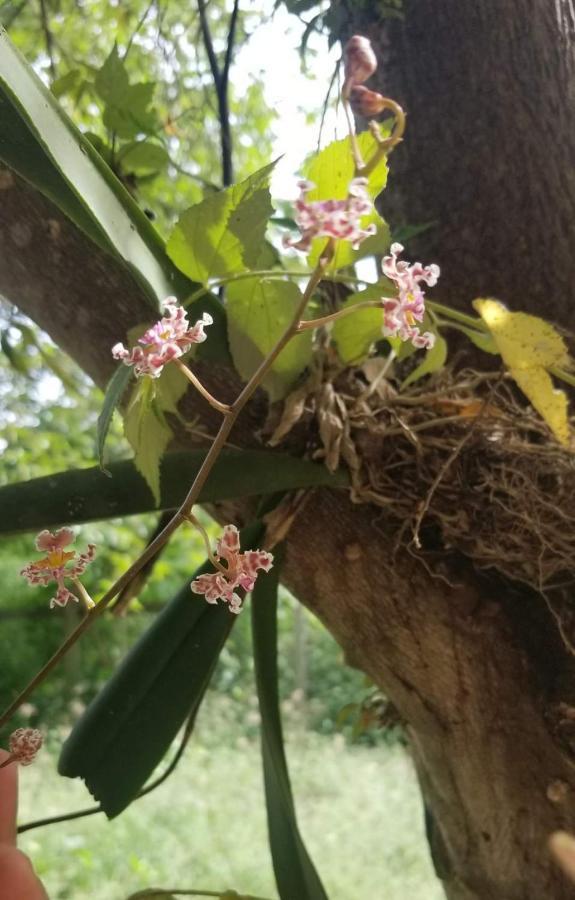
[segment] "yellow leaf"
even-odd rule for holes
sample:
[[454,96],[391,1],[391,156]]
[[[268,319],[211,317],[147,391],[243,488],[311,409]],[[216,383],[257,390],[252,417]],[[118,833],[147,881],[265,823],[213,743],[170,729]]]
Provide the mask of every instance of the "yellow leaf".
[[571,362],[564,340],[552,325],[537,317],[521,312],[513,313],[496,299],[476,299],[473,305],[489,328],[504,361],[517,384],[548,425],[560,443],[567,446],[570,441],[567,398],[563,391],[554,388],[552,380],[547,370],[557,366],[570,368]]

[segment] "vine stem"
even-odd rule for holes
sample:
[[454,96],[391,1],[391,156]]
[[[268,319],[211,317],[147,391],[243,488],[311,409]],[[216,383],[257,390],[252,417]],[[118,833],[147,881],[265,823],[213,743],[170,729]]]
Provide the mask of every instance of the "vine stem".
[[133,578],[158,551],[190,515],[193,507],[240,413],[251,398],[276,359],[294,335],[298,333],[299,324],[310,299],[323,277],[334,250],[334,240],[330,239],[313,272],[288,327],[251,377],[234,402],[224,414],[223,420],[212,444],[183,502],[170,521],[141,554],[104,594],[95,608],[89,612],[39,671],[0,716],[0,729],[45,679],[86,631],[94,624],[117,594],[130,583]]
[[[254,270],[247,272],[243,272],[213,280],[210,286],[203,286],[193,293],[186,301],[187,305],[209,294],[213,288],[224,286],[231,283],[256,277],[261,278],[272,278],[283,279],[287,277],[304,279],[312,277],[314,271],[280,269],[265,269],[263,270]],[[366,280],[358,277],[346,275],[339,275],[335,273],[329,273],[329,280],[337,283],[350,284],[369,284]]]
[[309,320],[300,321],[297,331],[301,333],[307,330],[316,328],[328,324],[362,309],[382,309],[382,300],[374,300],[372,301],[364,301],[348,307],[344,308],[326,316]]
[[181,359],[174,359],[173,362],[176,366],[207,401],[211,406],[221,413],[226,414],[230,411],[230,406],[219,401],[210,393],[196,376]]

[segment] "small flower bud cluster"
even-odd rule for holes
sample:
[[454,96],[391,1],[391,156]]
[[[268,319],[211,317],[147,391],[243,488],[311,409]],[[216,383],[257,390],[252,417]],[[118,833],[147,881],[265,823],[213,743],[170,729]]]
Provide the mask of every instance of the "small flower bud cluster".
[[223,559],[226,563],[226,568],[219,569],[216,573],[199,575],[191,584],[191,588],[194,593],[203,594],[208,603],[216,604],[220,600],[228,603],[230,612],[237,614],[241,611],[242,598],[234,590],[239,587],[248,592],[253,591],[259,570],[268,572],[273,564],[273,555],[263,550],[250,550],[240,553],[240,541],[238,529],[231,524],[224,528],[222,537],[217,541],[215,557],[218,563]]
[[355,249],[367,237],[375,233],[377,227],[372,223],[365,229],[361,227],[361,218],[373,212],[373,204],[366,190],[367,178],[355,178],[350,182],[348,196],[345,200],[306,201],[306,194],[316,186],[312,182],[301,180],[299,184],[301,194],[295,204],[295,217],[302,236],[295,241],[288,237],[284,237],[284,246],[308,252],[315,237],[328,237],[349,241]]
[[34,760],[43,743],[43,738],[42,734],[39,730],[30,728],[19,728],[11,734],[9,741],[9,752],[11,760],[25,766],[30,765]]
[[435,342],[435,335],[430,332],[421,332],[415,323],[423,321],[425,310],[424,293],[419,285],[423,283],[433,287],[437,282],[440,272],[438,265],[422,266],[420,262],[410,265],[405,260],[398,261],[397,257],[404,249],[400,243],[394,243],[391,247],[391,254],[383,258],[382,273],[398,287],[398,298],[382,298],[384,309],[384,321],[383,336],[398,336],[404,341],[411,341],[416,348],[431,349]]
[[133,366],[136,377],[147,376],[155,378],[159,377],[165,365],[171,361],[184,355],[196,343],[200,343],[206,340],[204,328],[214,321],[207,312],[191,328],[184,309],[179,306],[175,297],[168,297],[163,304],[167,314],[153,326],[138,340],[138,345],[129,350],[120,341],[112,349],[113,357],[128,366]]
[[345,77],[343,91],[343,99],[348,99],[355,114],[371,119],[379,115],[388,107],[388,103],[380,93],[369,89],[362,84],[377,70],[377,59],[370,42],[368,38],[355,35],[345,45],[343,56]]

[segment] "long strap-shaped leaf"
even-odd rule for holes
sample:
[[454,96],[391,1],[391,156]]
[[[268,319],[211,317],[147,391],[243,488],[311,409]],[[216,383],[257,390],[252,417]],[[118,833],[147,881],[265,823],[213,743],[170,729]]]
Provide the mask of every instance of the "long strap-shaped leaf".
[[277,887],[281,900],[327,900],[327,896],[299,833],[285,755],[279,707],[277,651],[277,596],[281,554],[275,553],[275,565],[271,572],[259,577],[251,601],[254,656],[257,687],[261,718],[262,754],[270,846]]
[[[161,468],[161,501],[158,507],[144,481],[131,460],[109,464],[110,478],[97,467],[63,472],[0,488],[0,535],[46,528],[56,525],[66,525],[175,508],[181,503],[205,456],[203,450],[168,454],[163,458]],[[210,502],[315,486],[343,487],[348,483],[344,472],[332,474],[322,465],[271,451],[247,451],[225,450],[219,457],[199,498],[199,502]]]
[[10,41],[5,31],[0,28],[0,119],[2,123],[2,138],[0,142],[0,159],[49,198],[83,231],[102,248],[125,261],[138,276],[155,306],[154,298],[162,298],[174,292],[175,284],[183,284],[183,279],[166,255],[163,242],[145,215],[89,142],[73,124],[58,103]]
[[[109,818],[115,817],[129,805],[163,757],[187,716],[197,711],[202,701],[220,652],[236,619],[225,605],[212,606],[192,593],[188,582],[134,646],[118,669],[78,722],[63,747],[59,762],[59,773],[69,777],[81,777]],[[256,547],[264,528],[259,522],[241,531],[241,539],[243,548]],[[193,577],[211,568],[208,562]]]

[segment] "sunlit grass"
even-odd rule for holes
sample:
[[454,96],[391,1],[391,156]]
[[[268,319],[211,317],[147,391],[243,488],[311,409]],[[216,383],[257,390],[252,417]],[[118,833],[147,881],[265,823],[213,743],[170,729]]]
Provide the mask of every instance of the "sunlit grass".
[[[236,734],[228,740],[214,700],[176,774],[160,790],[139,801],[112,823],[99,816],[33,831],[22,837],[21,848],[30,854],[53,900],[124,900],[130,893],[151,886],[218,889],[233,888],[241,892],[277,898],[268,851],[258,743]],[[423,833],[421,802],[411,764],[401,747],[349,747],[341,739],[304,732],[294,726],[290,728],[288,754],[300,822],[306,843],[332,900],[439,900],[443,895],[434,877]],[[89,805],[90,798],[82,784],[57,777],[54,758],[49,753],[22,774],[21,820]]]

